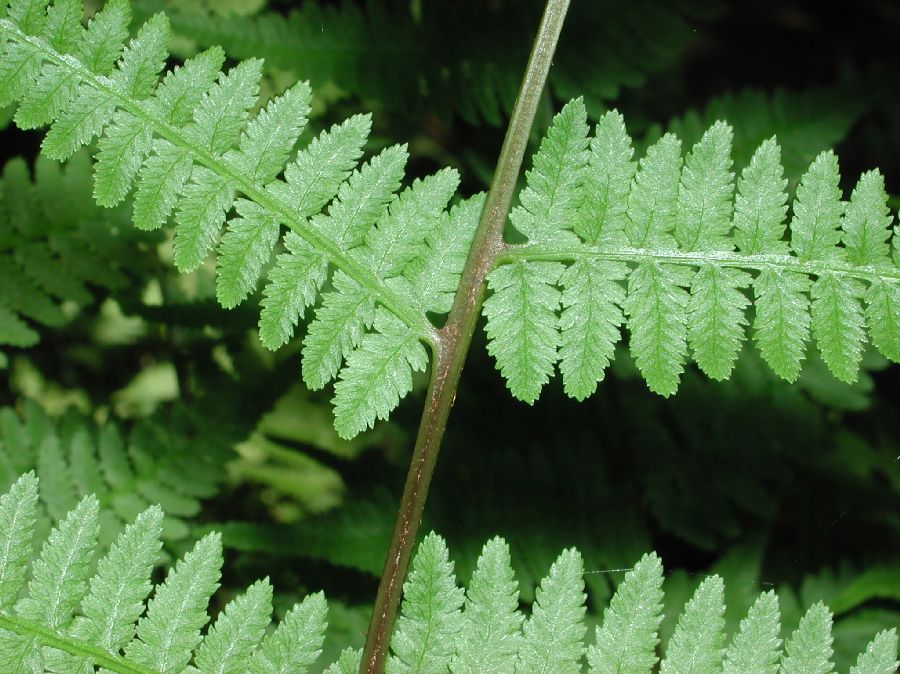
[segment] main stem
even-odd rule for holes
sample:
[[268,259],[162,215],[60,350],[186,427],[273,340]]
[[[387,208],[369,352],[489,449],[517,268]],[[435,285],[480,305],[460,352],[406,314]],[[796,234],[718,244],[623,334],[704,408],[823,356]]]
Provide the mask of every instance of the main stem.
[[434,362],[424,410],[389,549],[377,594],[361,663],[360,674],[383,674],[391,635],[410,558],[420,524],[429,486],[459,380],[483,301],[486,277],[496,257],[504,248],[502,235],[533,122],[553,57],[570,0],[548,0],[513,111],[481,218],[461,278],[451,311],[434,347]]

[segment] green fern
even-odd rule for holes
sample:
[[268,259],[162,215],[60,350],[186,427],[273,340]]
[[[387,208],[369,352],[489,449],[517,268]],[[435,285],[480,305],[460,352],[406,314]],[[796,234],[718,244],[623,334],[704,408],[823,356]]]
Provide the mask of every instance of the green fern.
[[162,527],[162,537],[168,544],[184,539],[191,533],[190,521],[200,512],[202,501],[219,492],[225,477],[223,464],[232,451],[226,441],[219,442],[211,436],[200,442],[191,440],[191,435],[201,433],[207,426],[194,419],[160,415],[144,420],[126,435],[113,420],[97,427],[88,419],[71,411],[60,421],[52,419],[36,403],[25,401],[20,414],[11,408],[0,408],[0,489],[5,489],[24,473],[34,470],[41,479],[40,499],[43,506],[39,529],[46,531],[87,495],[94,494],[99,502],[100,540],[106,548],[130,520],[153,503],[160,503],[168,513]]
[[[19,100],[17,119],[21,127],[52,123],[42,148],[45,155],[62,161],[98,136],[94,193],[99,204],[113,207],[134,189],[134,222],[141,229],[155,229],[175,214],[175,264],[183,271],[195,270],[215,247],[218,252],[218,299],[226,307],[236,306],[254,289],[286,226],[285,249],[270,272],[260,324],[263,343],[273,349],[289,340],[300,317],[324,287],[329,267],[335,271],[304,344],[304,380],[317,389],[336,377],[337,430],[350,437],[387,415],[410,389],[411,370],[423,370],[428,360],[421,342],[434,344],[436,331],[425,312],[446,310],[445,294],[461,271],[463,257],[455,253],[435,268],[436,245],[472,234],[478,211],[461,204],[452,216],[442,213],[460,178],[449,169],[413,184],[397,196],[407,157],[405,146],[390,147],[354,171],[371,125],[368,116],[356,116],[316,137],[284,168],[305,125],[311,91],[305,83],[295,85],[247,122],[248,111],[256,104],[261,61],[250,59],[221,74],[222,50],[210,49],[168,73],[157,86],[170,32],[165,15],[154,15],[125,46],[130,10],[125,0],[110,1],[82,30],[74,2],[15,1],[0,22],[0,34],[4,39],[2,103]],[[419,296],[417,280],[430,283],[434,291]],[[474,220],[450,232],[462,214]]]
[[[303,674],[318,660],[325,635],[327,606],[322,593],[311,594],[286,614],[274,631],[269,631],[273,591],[267,579],[258,582],[227,604],[211,624],[206,608],[218,585],[222,559],[221,538],[213,532],[199,541],[168,573],[149,601],[151,571],[159,551],[162,510],[152,505],[127,526],[90,575],[99,528],[98,501],[88,495],[54,528],[34,562],[26,589],[26,574],[37,511],[38,479],[27,472],[0,499],[0,665],[3,671],[82,672],[100,668],[122,674],[159,674],[227,672]],[[524,623],[516,608],[518,595],[505,543],[499,538],[487,543],[467,594],[456,585],[445,542],[433,533],[422,541],[404,588],[404,600],[388,666],[392,672],[580,672],[582,667],[585,600],[581,555],[574,549],[563,551],[540,586],[532,613]],[[725,650],[723,584],[717,575],[704,580],[684,611],[663,660],[662,671],[712,672],[737,670],[748,674],[773,672],[777,658],[780,673],[831,672],[831,613],[820,603],[808,610],[782,653],[778,642],[778,608],[772,592],[760,596],[730,647]],[[650,674],[654,663],[661,609],[662,566],[654,555],[645,556],[629,573],[612,600],[588,657],[591,674],[612,671]],[[876,635],[850,674],[887,674],[897,670],[897,631],[886,630]],[[360,654],[348,649],[326,671],[332,674],[355,674]]]
[[[322,296],[303,343],[303,379],[317,389],[335,380],[335,425],[348,438],[386,417],[412,388],[413,374],[428,367],[426,345],[436,348],[441,315],[447,311],[482,204],[477,197],[445,211],[459,180],[455,171],[445,170],[400,190],[407,154],[405,146],[391,146],[355,170],[369,131],[369,117],[355,116],[313,139],[284,167],[305,125],[310,96],[307,84],[296,84],[247,122],[248,112],[256,103],[261,62],[250,59],[221,74],[222,51],[210,48],[167,74],[157,86],[170,28],[164,15],[154,15],[125,47],[129,10],[125,0],[111,2],[82,30],[73,3],[16,0],[0,23],[5,46],[0,104],[19,99],[18,124],[28,126],[52,122],[42,151],[61,160],[99,135],[94,193],[99,204],[116,205],[134,188],[134,221],[140,229],[155,229],[175,213],[175,265],[193,271],[217,246],[218,300],[235,307],[252,292],[282,240],[263,293],[260,336],[271,349],[290,340],[303,313]],[[559,363],[567,393],[582,400],[596,390],[625,324],[633,358],[652,391],[668,396],[676,391],[689,354],[712,379],[728,379],[744,339],[753,289],[753,336],[763,357],[781,378],[796,380],[812,336],[828,368],[842,381],[855,381],[867,336],[887,358],[900,361],[900,272],[889,256],[890,217],[880,174],[865,173],[847,205],[842,200],[836,156],[823,152],[802,178],[793,204],[789,240],[785,240],[785,189],[776,141],[765,141],[738,179],[736,198],[731,163],[732,128],[720,121],[713,125],[683,159],[679,138],[667,133],[635,165],[623,121],[616,112],[606,113],[589,139],[585,106],[579,98],[563,107],[536,156],[511,222],[528,242],[505,247],[488,278],[487,344],[515,397],[533,403]]]
[[35,162],[33,179],[25,162],[20,157],[6,162],[0,178],[0,346],[29,347],[40,341],[40,334],[35,325],[57,327],[71,319],[75,308],[90,303],[94,296],[93,288],[111,290],[123,288],[130,274],[139,272],[143,264],[136,243],[147,236],[129,229],[130,235],[124,235],[117,231],[127,224],[127,216],[123,211],[98,208],[90,196],[89,159],[87,153],[77,153],[64,169],[43,157]]
[[725,122],[715,122],[682,161],[679,139],[668,133],[651,146],[635,171],[622,118],[612,111],[599,121],[586,161],[579,153],[588,145],[585,106],[577,99],[560,111],[537,155],[512,223],[529,241],[507,247],[489,278],[490,296],[485,303],[489,348],[515,397],[532,403],[558,362],[567,394],[583,399],[594,390],[618,340],[623,313],[635,362],[651,390],[666,396],[675,392],[690,351],[699,368],[714,380],[729,378],[746,335],[751,287],[756,311],[751,326],[761,354],[780,378],[797,380],[811,335],[828,369],[842,382],[856,381],[867,337],[889,359],[900,363],[900,270],[890,255],[892,217],[887,209],[883,178],[874,170],[863,175],[848,202],[842,201],[837,160],[832,152],[821,153],[801,179],[793,205],[789,240],[785,240],[786,188],[776,140],[763,142],[738,180],[736,198],[730,156],[732,130]]

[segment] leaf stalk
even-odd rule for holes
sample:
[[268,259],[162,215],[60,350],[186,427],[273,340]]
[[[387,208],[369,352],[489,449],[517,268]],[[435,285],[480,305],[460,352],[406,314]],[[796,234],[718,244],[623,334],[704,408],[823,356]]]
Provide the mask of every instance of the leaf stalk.
[[455,399],[457,387],[484,298],[485,280],[497,256],[504,250],[503,233],[536,112],[548,75],[570,0],[548,0],[513,111],[487,198],[446,324],[438,332],[438,341],[433,344],[434,358],[431,377],[415,446],[377,594],[360,667],[360,674],[383,674],[391,636],[410,559],[420,524],[426,498],[449,415]]

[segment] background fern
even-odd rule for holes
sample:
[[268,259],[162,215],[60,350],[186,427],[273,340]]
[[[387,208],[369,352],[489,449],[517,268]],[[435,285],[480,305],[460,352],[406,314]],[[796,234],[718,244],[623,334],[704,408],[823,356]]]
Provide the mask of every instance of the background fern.
[[[167,3],[156,0],[145,0],[135,5],[143,18],[163,9],[171,15],[174,31],[201,47],[221,45],[232,58],[263,57],[268,68],[287,71],[319,88],[328,83],[355,96],[368,106],[377,105],[394,114],[409,117],[426,113],[447,117],[452,111],[469,124],[501,125],[512,109],[532,33],[539,19],[543,4],[531,1],[485,6],[481,3],[431,4],[412,7],[392,0],[337,6],[307,1],[286,16],[274,10],[247,17],[237,17],[192,3]],[[611,2],[572,7],[572,21],[569,25],[572,49],[563,42],[550,82],[552,95],[563,100],[579,94],[589,97],[595,110],[619,94],[622,88],[642,85],[650,73],[663,69],[679,57],[693,25],[711,19],[722,10],[719,2],[633,4],[624,10]],[[507,27],[501,34],[489,31],[487,21]],[[653,22],[645,21],[652,5]]]
[[[33,180],[29,168],[20,157],[5,164],[0,185],[1,279],[0,304],[0,346],[31,347],[41,338],[35,324],[57,328],[70,320],[76,309],[94,300],[92,289],[121,289],[128,281],[128,275],[139,275],[147,266],[141,250],[154,240],[135,231],[128,225],[127,216],[123,211],[98,208],[91,196],[89,158],[80,152],[64,168],[44,158],[36,160]],[[66,208],[53,208],[58,199],[67,203]]]

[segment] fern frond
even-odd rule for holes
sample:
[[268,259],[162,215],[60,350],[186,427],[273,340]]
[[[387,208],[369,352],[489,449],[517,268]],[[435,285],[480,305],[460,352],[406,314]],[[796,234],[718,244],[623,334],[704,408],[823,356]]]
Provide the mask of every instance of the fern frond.
[[[780,149],[774,137],[761,143],[735,184],[731,170],[732,128],[720,121],[712,125],[682,160],[680,140],[670,132],[651,145],[634,170],[630,141],[617,112],[602,117],[590,142],[587,162],[556,150],[554,157],[569,169],[562,184],[583,195],[574,215],[569,201],[556,204],[550,148],[563,148],[562,138],[574,148],[584,148],[583,129],[572,124],[575,107],[566,107],[553,122],[523,192],[531,203],[544,205],[543,217],[517,227],[529,241],[505,247],[489,276],[490,295],[485,303],[489,349],[514,396],[530,403],[536,399],[558,363],[566,392],[579,400],[591,394],[609,362],[624,314],[631,355],[650,389],[665,396],[675,393],[689,355],[711,379],[728,379],[747,336],[747,308],[754,306],[753,337],[764,360],[785,380],[796,381],[812,337],[828,369],[841,381],[855,382],[867,340],[893,361],[900,355],[900,269],[888,253],[893,221],[880,173],[864,173],[847,204],[842,200],[837,157],[829,150],[818,155],[799,182],[788,232],[785,223],[787,196]],[[578,240],[559,239],[559,231]]]
[[357,674],[360,667],[362,651],[348,648],[343,651],[337,662],[331,665],[325,672],[325,674]]
[[162,586],[157,589],[152,600],[148,603],[146,615],[138,622],[135,639],[129,643],[125,651],[128,658],[146,667],[162,671],[181,671],[190,661],[192,652],[201,641],[200,631],[208,620],[206,607],[210,597],[218,587],[222,558],[220,537],[216,534],[210,534],[199,541],[175,566],[168,574]]
[[162,511],[157,505],[145,510],[121,533],[106,556],[99,561],[88,592],[88,580],[99,528],[97,499],[91,495],[82,500],[51,533],[34,565],[27,593],[12,606],[11,601],[20,592],[32,547],[30,537],[36,513],[37,480],[32,473],[21,477],[7,494],[0,496],[0,522],[10,525],[0,533],[0,544],[22,543],[14,555],[0,555],[0,667],[5,671],[93,672],[96,666],[122,674],[176,674],[182,672],[275,674],[304,673],[321,652],[325,623],[325,603],[321,594],[311,595],[291,610],[273,633],[263,639],[271,618],[271,586],[262,580],[228,604],[203,637],[200,632],[208,622],[206,607],[217,586],[222,557],[219,534],[207,535],[175,565],[147,603],[151,587],[150,577],[160,546]]
[[53,420],[36,403],[25,403],[20,415],[10,408],[0,408],[0,488],[5,488],[22,474],[34,470],[41,479],[40,500],[43,506],[40,518],[43,531],[58,521],[85,496],[95,494],[100,504],[101,542],[106,548],[131,519],[154,503],[160,503],[168,513],[162,526],[161,537],[168,543],[188,537],[190,530],[187,521],[200,511],[201,501],[218,493],[225,475],[222,463],[232,448],[225,442],[218,442],[212,437],[201,443],[192,441],[192,435],[202,431],[203,425],[193,420],[185,422],[161,415],[147,419],[125,435],[112,419],[98,428],[86,418],[72,412],[61,421]]
[[425,537],[417,550],[410,574],[404,584],[404,596],[399,620],[391,642],[392,655],[385,671],[394,674],[439,674],[446,671],[456,648],[457,636],[462,626],[461,608],[464,600],[464,591],[456,585],[453,568],[446,545],[440,537],[432,533]]
[[454,674],[477,674],[488,671],[497,674],[514,674],[517,656],[520,646],[523,617],[518,610],[518,586],[511,565],[508,545],[500,538],[494,538],[484,546],[467,590],[462,626],[457,644],[457,653],[450,665],[450,671]]
[[584,171],[590,157],[588,150],[588,129],[585,106],[581,99],[576,99],[566,104],[558,114],[534,157],[532,170],[526,172],[527,184],[519,196],[521,204],[512,210],[509,217],[512,224],[531,241],[554,245],[563,245],[573,242],[574,237],[566,231],[574,226],[576,208],[582,196],[580,192],[580,176]]
[[[35,562],[26,593],[21,596],[33,547],[30,540],[37,512],[38,480],[26,473],[0,499],[0,625],[0,668],[4,671],[92,672],[96,667],[119,674],[240,673],[259,674],[305,674],[323,652],[327,606],[322,593],[310,594],[288,612],[273,631],[268,631],[273,593],[267,579],[258,582],[226,605],[210,627],[206,607],[217,585],[222,561],[220,536],[214,532],[199,541],[170,571],[148,602],[150,575],[160,548],[162,512],[156,505],[142,512],[119,536],[88,582],[99,527],[97,498],[86,496],[53,530]],[[465,601],[462,588],[457,587],[445,542],[433,532],[424,538],[412,562],[412,573],[406,581],[398,628],[392,639],[388,671],[425,673],[464,672],[574,673],[582,670],[585,602],[582,556],[574,549],[563,551],[538,589],[530,617],[524,622],[517,609],[518,595],[507,544],[497,537],[485,545]],[[649,673],[653,667],[662,610],[662,566],[655,554],[644,555],[620,586],[588,653],[591,672]],[[722,670],[723,583],[717,576],[704,581],[684,610],[663,661],[663,671],[713,672]],[[780,653],[777,600],[772,592],[760,596],[725,656],[725,672],[770,674]],[[779,671],[785,674],[831,673],[831,614],[821,603],[811,608],[788,643]],[[895,630],[884,630],[869,645],[850,674],[887,674],[896,671],[897,639]],[[356,674],[361,653],[347,648],[325,672],[329,674]]]
[[487,350],[497,359],[498,366],[514,396],[528,402],[536,400],[543,386],[548,380],[557,357],[559,337],[556,313],[561,302],[561,294],[556,285],[565,267],[557,263],[538,264],[514,264],[499,268],[488,277],[488,287],[494,294],[485,302],[484,311],[488,321],[486,329],[490,342]]
[[[132,524],[127,525],[106,556],[100,560],[96,573],[90,583],[90,591],[81,604],[83,616],[79,616],[72,624],[71,634],[80,640],[94,644],[109,652],[117,652],[132,640],[135,634],[135,624],[144,610],[144,600],[151,588],[151,576],[160,547],[163,513],[159,506],[152,506],[138,515]],[[84,671],[93,664],[87,657],[75,658],[60,658],[69,671]]]
[[622,672],[650,672],[657,661],[656,648],[658,641],[658,630],[662,620],[663,576],[662,564],[656,554],[647,554],[626,575],[604,613],[602,627],[597,627],[595,644],[588,649],[587,655],[591,674],[616,674]]
[[[311,94],[307,83],[296,84],[250,117],[258,101],[262,61],[250,58],[221,73],[224,53],[210,48],[162,75],[171,30],[164,14],[153,14],[126,45],[130,12],[127,0],[107,3],[82,30],[73,0],[34,3],[26,13],[11,8],[0,21],[0,34],[6,47],[0,62],[9,72],[0,100],[18,101],[23,125],[51,124],[43,144],[43,154],[62,161],[97,137],[94,195],[99,205],[114,206],[134,190],[134,222],[139,229],[154,229],[174,217],[174,260],[181,271],[196,270],[215,249],[217,260],[217,297],[222,306],[235,307],[254,291],[285,233],[284,247],[265,285],[260,332],[264,345],[274,349],[291,339],[298,320],[333,275],[304,344],[304,379],[317,389],[339,376],[335,399],[338,432],[349,438],[387,415],[408,391],[412,369],[424,369],[427,359],[421,343],[436,345],[436,327],[425,313],[445,304],[446,289],[460,273],[464,259],[454,251],[442,273],[430,279],[438,296],[422,299],[409,285],[436,256],[435,246],[452,241],[456,249],[467,242],[458,235],[473,232],[479,213],[473,208],[458,210],[454,219],[443,213],[460,180],[455,170],[447,169],[400,190],[408,154],[405,146],[389,147],[355,170],[372,124],[367,116],[355,116],[308,143],[289,161],[306,123]],[[25,287],[13,289],[0,278],[0,305],[51,323],[62,319]],[[379,400],[360,406],[359,389],[345,382],[358,381],[363,364],[380,371],[386,361],[392,364],[376,384]],[[0,312],[0,326],[16,344],[33,342],[33,335],[13,317]],[[402,331],[405,358],[393,358]]]
[[242,595],[231,601],[212,625],[194,655],[194,667],[187,670],[191,672],[212,673],[221,674],[242,672],[249,657],[261,642],[269,625],[272,608],[272,588],[266,579],[255,583]]
[[711,576],[702,582],[686,605],[668,645],[667,654],[661,665],[660,674],[687,674],[693,672],[719,672],[722,668],[724,633],[724,585],[720,576]]
[[30,544],[37,516],[38,482],[33,473],[27,473],[17,480],[0,499],[0,610],[7,611],[13,606],[25,581],[30,552]]
[[779,636],[780,624],[780,615],[777,595],[772,591],[761,594],[751,607],[746,618],[741,621],[739,631],[734,637],[725,654],[724,674],[778,674],[778,656],[781,644]]
[[[13,608],[18,617],[47,627],[52,630],[67,629],[70,625],[74,611],[86,593],[91,556],[99,532],[98,503],[95,497],[89,496],[82,500],[52,531],[32,569],[32,578],[28,585],[28,595],[20,599]],[[42,671],[45,667],[44,654],[39,641],[34,638],[16,639],[6,633],[0,633],[0,652],[9,671]]]
[[[316,593],[310,595],[287,613],[274,632],[266,637],[250,662],[250,673],[255,674],[289,674],[293,672],[304,674],[316,660],[321,652],[326,626],[327,605],[323,593]],[[342,656],[338,662],[344,662],[348,659]],[[358,656],[355,664],[358,670]]]
[[586,629],[583,622],[585,611],[585,600],[582,557],[576,549],[570,549],[562,552],[537,590],[532,614],[524,624],[522,642],[516,667],[516,674],[576,674],[581,671],[580,661],[584,651],[583,640]]
[[850,670],[850,674],[892,674],[900,667],[900,663],[897,659],[898,641],[896,629],[881,631],[868,646],[865,652],[860,654],[855,666]]
[[787,640],[780,666],[780,674],[831,674],[833,667],[831,662],[832,650],[832,614],[825,605],[820,602],[811,607],[801,619],[799,626]]
[[123,241],[108,231],[122,223],[122,211],[105,212],[93,203],[85,173],[90,171],[86,155],[80,153],[62,170],[53,162],[39,157],[33,168],[33,176],[23,159],[16,158],[6,162],[0,178],[0,345],[27,347],[39,342],[40,332],[35,326],[59,327],[70,319],[71,313],[62,309],[66,300],[82,307],[92,301],[95,289],[115,290],[126,284],[125,268],[130,273],[140,272],[142,261],[136,250],[121,250]]

